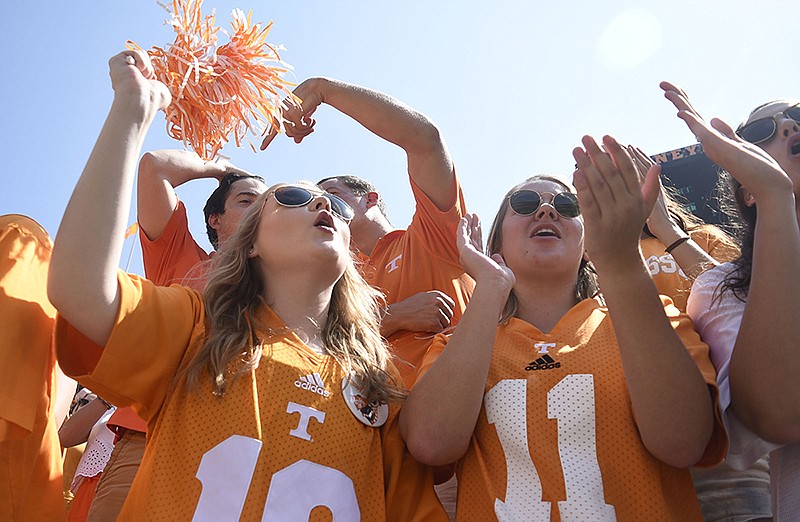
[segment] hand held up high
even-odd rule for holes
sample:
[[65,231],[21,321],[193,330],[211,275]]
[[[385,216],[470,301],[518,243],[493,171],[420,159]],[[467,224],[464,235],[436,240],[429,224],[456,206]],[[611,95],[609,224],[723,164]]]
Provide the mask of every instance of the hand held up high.
[[122,104],[128,110],[140,111],[149,123],[158,111],[166,109],[171,102],[171,95],[167,87],[161,82],[155,79],[155,75],[148,55],[142,51],[134,50],[126,50],[112,57],[109,61],[109,72],[115,94],[114,104]]
[[723,168],[751,192],[756,200],[788,194],[792,192],[792,182],[776,161],[759,147],[740,138],[728,124],[716,117],[708,123],[691,104],[686,93],[679,87],[667,82],[662,82],[660,86],[664,92],[665,97],[678,109],[678,117],[682,119],[700,142],[709,158]]
[[574,182],[583,215],[585,232],[585,247],[590,257],[598,269],[622,269],[641,261],[638,246],[641,231],[657,199],[661,189],[659,175],[660,169],[656,166],[648,170],[645,177],[641,178],[629,154],[613,137],[605,136],[602,141],[605,151],[590,135],[582,139],[582,146],[572,150],[579,169],[574,173]]
[[472,277],[479,285],[483,280],[497,285],[506,293],[510,291],[515,282],[515,277],[511,269],[506,266],[505,262],[500,254],[494,254],[490,257],[483,253],[483,246],[481,224],[477,214],[467,214],[460,220],[457,238],[457,246],[459,251],[461,263],[466,273]]

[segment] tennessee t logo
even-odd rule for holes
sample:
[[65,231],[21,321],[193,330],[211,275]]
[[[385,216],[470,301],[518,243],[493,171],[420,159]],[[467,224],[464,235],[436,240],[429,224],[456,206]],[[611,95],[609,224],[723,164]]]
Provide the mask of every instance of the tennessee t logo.
[[290,435],[309,441],[314,441],[308,431],[309,422],[311,418],[315,419],[318,423],[324,423],[326,415],[325,412],[320,411],[313,408],[292,402],[289,402],[287,406],[286,413],[292,414],[295,413],[300,413],[300,418],[297,428],[291,430]]
[[399,262],[402,257],[402,254],[400,255],[390,261],[385,267],[385,268],[389,274],[390,273],[399,268]]
[[538,353],[541,354],[546,354],[549,352],[548,348],[553,348],[557,345],[554,343],[547,343],[539,342],[541,343],[536,343],[534,344],[534,348],[539,348]]

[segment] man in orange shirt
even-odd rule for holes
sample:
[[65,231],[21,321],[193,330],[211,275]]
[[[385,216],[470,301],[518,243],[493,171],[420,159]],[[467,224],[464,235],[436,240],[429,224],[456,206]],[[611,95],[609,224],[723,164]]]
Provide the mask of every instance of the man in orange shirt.
[[211,258],[196,242],[189,231],[186,209],[175,192],[175,188],[192,180],[212,178],[219,180],[219,185],[208,199],[204,208],[205,220],[209,241],[215,249],[234,232],[244,211],[266,188],[264,179],[237,168],[226,161],[204,161],[193,152],[176,150],[159,150],[145,153],[139,163],[137,195],[138,218],[146,277],[159,285],[182,284],[201,291],[205,281],[205,269],[197,265]]
[[[413,386],[422,359],[435,334],[457,324],[475,283],[463,272],[456,245],[456,232],[459,221],[466,212],[464,200],[449,152],[438,128],[429,118],[388,95],[362,87],[326,78],[311,78],[300,84],[293,92],[302,102],[302,106],[292,105],[284,113],[286,133],[298,143],[313,131],[315,122],[310,115],[324,102],[354,119],[376,135],[403,148],[407,154],[408,173],[417,209],[407,230],[395,229],[388,220],[379,192],[371,183],[354,176],[339,176],[322,179],[317,185],[346,201],[356,212],[351,224],[351,245],[363,261],[362,272],[369,283],[384,293],[388,307],[381,326],[382,333],[390,343],[397,359],[396,364],[407,387]],[[265,149],[278,132],[274,131],[261,144]]]

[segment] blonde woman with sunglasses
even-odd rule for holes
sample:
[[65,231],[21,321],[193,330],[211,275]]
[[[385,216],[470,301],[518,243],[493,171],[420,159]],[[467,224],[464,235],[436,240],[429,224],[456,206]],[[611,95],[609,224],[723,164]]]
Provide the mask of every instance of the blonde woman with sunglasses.
[[718,374],[720,403],[731,440],[727,462],[744,470],[763,455],[770,453],[773,516],[775,521],[795,521],[800,519],[800,368],[800,322],[796,316],[800,305],[800,279],[797,274],[800,263],[800,205],[800,108],[796,100],[777,100],[758,107],[736,131],[717,118],[707,123],[691,105],[685,92],[675,85],[666,82],[661,85],[665,95],[678,109],[678,115],[698,138],[709,157],[731,176],[731,194],[743,224],[740,258],[703,273],[693,285],[687,309],[710,348]]
[[[651,170],[642,188],[632,160],[612,137],[603,138],[604,150],[588,136],[573,153],[579,165],[574,177],[577,198],[562,181],[548,177],[533,177],[513,188],[504,198],[490,232],[486,254],[481,253],[481,229],[476,217],[463,221],[459,241],[462,263],[477,283],[471,302],[450,340],[441,336],[430,350],[422,372],[401,413],[401,428],[412,454],[432,466],[458,461],[458,520],[649,520],[702,520],[688,469],[689,465],[718,463],[725,451],[725,436],[714,410],[716,389],[707,350],[685,316],[661,302],[638,249],[639,235],[660,188],[657,167]],[[607,306],[598,297],[598,282]],[[587,262],[587,252],[598,272]]]
[[115,95],[111,110],[63,218],[51,263],[50,297],[62,316],[58,329],[59,357],[69,373],[118,406],[132,405],[148,422],[148,442],[142,463],[120,516],[120,520],[318,520],[333,515],[335,520],[447,520],[432,489],[432,475],[407,454],[395,422],[404,391],[397,386],[389,352],[379,336],[376,295],[356,271],[349,249],[351,209],[310,184],[272,186],[245,212],[239,227],[215,256],[204,294],[177,285],[165,288],[117,270],[138,154],[154,115],[169,104],[171,94],[155,79],[146,53],[126,50],[109,61]]

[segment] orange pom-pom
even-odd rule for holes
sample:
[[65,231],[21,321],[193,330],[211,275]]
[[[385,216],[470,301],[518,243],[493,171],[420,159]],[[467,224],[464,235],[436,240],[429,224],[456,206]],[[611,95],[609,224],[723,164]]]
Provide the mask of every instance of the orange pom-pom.
[[[295,84],[285,80],[284,75],[292,68],[280,59],[278,52],[282,48],[265,42],[273,22],[266,25],[251,23],[252,11],[246,17],[240,9],[233,10],[232,32],[228,43],[217,47],[217,33],[221,29],[215,26],[215,13],[204,16],[201,12],[202,0],[172,0],[172,18],[167,21],[174,29],[176,36],[174,43],[162,47],[153,47],[148,51],[157,79],[166,84],[172,94],[172,104],[166,109],[167,131],[172,138],[182,141],[204,159],[215,158],[232,133],[238,147],[249,132],[259,136],[272,126],[281,129],[281,98],[291,95],[291,89]],[[138,45],[128,40],[128,49],[141,49]]]

